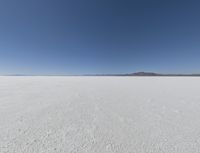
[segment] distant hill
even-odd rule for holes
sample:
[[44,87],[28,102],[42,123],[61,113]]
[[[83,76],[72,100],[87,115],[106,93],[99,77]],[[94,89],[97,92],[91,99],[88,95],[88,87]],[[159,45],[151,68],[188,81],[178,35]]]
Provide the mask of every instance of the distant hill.
[[125,75],[126,76],[200,76],[200,74],[165,74],[150,72],[138,72],[134,73],[130,73]]
[[137,72],[133,73],[121,74],[88,74],[83,76],[196,76],[200,77],[200,74],[164,74],[152,72]]
[[150,72],[137,72],[135,73],[131,73],[125,75],[127,76],[200,76],[200,74],[165,74]]
[[138,72],[134,73],[126,74],[129,76],[162,76],[162,74],[155,73],[151,72]]

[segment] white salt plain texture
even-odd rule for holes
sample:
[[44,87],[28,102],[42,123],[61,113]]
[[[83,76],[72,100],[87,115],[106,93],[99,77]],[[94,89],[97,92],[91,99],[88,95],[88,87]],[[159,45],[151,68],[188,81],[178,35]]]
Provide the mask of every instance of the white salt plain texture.
[[0,77],[0,153],[200,153],[200,78],[196,77],[53,77],[21,76],[11,77]]

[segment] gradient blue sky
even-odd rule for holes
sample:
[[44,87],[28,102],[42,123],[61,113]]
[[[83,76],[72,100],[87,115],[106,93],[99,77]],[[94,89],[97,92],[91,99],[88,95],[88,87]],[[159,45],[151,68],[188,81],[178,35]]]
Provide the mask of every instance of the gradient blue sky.
[[139,71],[150,71],[166,73],[200,73],[200,1],[188,0],[90,0],[0,0],[0,74],[34,74],[38,75],[55,74],[77,74],[100,73],[125,73]]

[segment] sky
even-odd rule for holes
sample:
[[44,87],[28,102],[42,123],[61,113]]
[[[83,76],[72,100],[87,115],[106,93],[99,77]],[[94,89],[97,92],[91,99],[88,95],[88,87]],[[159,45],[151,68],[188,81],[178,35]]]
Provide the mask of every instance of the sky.
[[0,74],[4,75],[7,74],[62,75],[76,74],[129,73],[143,71],[150,71],[162,73],[200,73],[200,0],[0,0]]

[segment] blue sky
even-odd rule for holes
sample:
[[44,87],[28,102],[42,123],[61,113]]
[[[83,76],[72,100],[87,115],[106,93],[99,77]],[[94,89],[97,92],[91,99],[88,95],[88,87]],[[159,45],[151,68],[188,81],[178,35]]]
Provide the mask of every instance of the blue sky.
[[56,0],[0,0],[0,74],[25,74],[46,75],[53,74],[57,75],[62,74],[115,73],[126,73],[140,71],[151,71],[165,73],[200,73],[200,1],[190,0],[151,0]]

